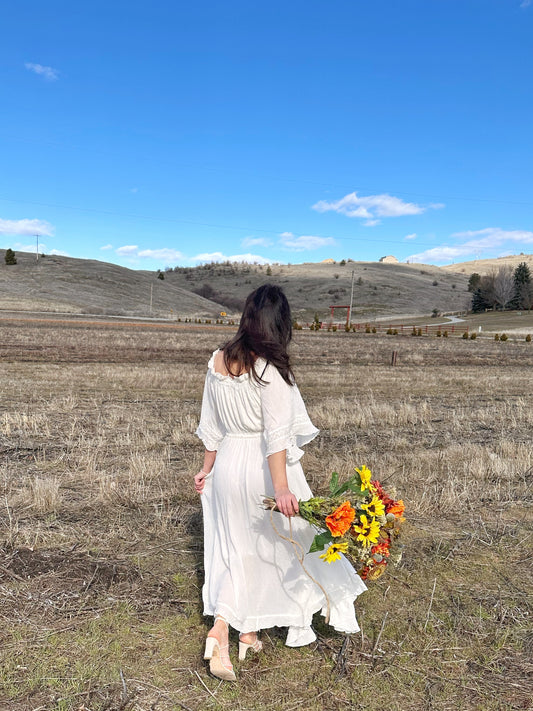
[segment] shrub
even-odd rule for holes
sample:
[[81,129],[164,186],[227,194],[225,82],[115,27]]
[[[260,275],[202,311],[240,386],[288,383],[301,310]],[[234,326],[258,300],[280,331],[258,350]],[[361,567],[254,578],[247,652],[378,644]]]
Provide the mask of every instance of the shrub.
[[266,270],[266,275],[268,276],[272,276],[272,270],[270,266],[271,265],[269,265]]
[[423,329],[419,328],[417,330],[417,336],[422,336],[422,330]]
[[337,331],[337,326],[335,325],[332,326],[332,331],[335,332]]
[[387,335],[393,335],[393,329],[389,327],[389,328],[386,332]]
[[351,328],[349,324],[347,322],[344,327],[345,332],[350,332]]
[[527,334],[525,338],[525,341],[529,343],[530,341],[531,343],[532,338],[530,334]]
[[498,333],[496,333],[494,337],[495,342],[500,340],[500,334]]
[[393,331],[393,335],[398,335],[398,329],[394,329]]
[[371,333],[372,332],[370,326],[367,325],[365,328],[365,332],[367,333]]
[[165,274],[163,272],[159,271],[158,270],[157,278],[161,280],[164,280],[165,278]]
[[440,329],[438,331],[437,329],[436,335],[437,337],[441,337],[442,335],[442,333]]
[[462,338],[465,340],[469,338],[469,336],[468,331],[466,331],[462,334]]
[[15,253],[12,249],[8,248],[5,253],[5,257],[4,257],[6,266],[7,265],[16,265],[17,261]]
[[470,338],[471,340],[475,340],[477,338],[477,334],[476,332],[472,332],[472,335],[471,333]]
[[446,329],[443,333],[443,337],[446,338],[448,337],[448,332]]
[[432,283],[433,286],[438,286],[438,281],[436,280],[435,279]]
[[377,331],[376,327],[372,327],[372,333],[375,333],[373,334],[377,333]]
[[507,334],[503,333],[500,337],[500,341],[507,341],[508,339],[508,338]]
[[411,333],[412,336],[417,336],[417,330],[415,326],[414,325]]

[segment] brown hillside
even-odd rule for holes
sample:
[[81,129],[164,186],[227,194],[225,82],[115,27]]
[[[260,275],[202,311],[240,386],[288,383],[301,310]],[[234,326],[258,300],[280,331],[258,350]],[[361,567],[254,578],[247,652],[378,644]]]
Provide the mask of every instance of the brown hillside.
[[[435,308],[445,312],[464,310],[470,303],[466,274],[449,272],[434,266],[361,262],[278,265],[267,266],[240,264],[212,264],[166,271],[164,280],[158,279],[155,272],[133,270],[103,262],[50,255],[37,261],[34,254],[17,253],[18,265],[5,266],[4,251],[0,249],[0,309],[56,311],[146,317],[151,316],[165,318],[203,317],[214,318],[223,310],[230,314],[238,313],[247,294],[262,283],[271,282],[283,287],[291,303],[295,316],[302,321],[312,320],[315,311],[324,319],[329,315],[329,306],[349,305],[352,276],[354,271],[354,291],[352,320],[356,322],[390,315],[429,314]],[[336,320],[343,321],[347,312],[336,311]],[[153,306],[150,313],[150,295],[151,289]]]
[[[137,271],[95,260],[83,260],[60,256],[47,256],[36,261],[35,254],[16,252],[17,265],[6,266],[4,258],[5,250],[0,250],[0,309],[17,310],[37,310],[59,312],[147,317],[151,315],[163,318],[176,317],[217,316],[222,306],[192,293],[167,279],[161,281],[154,272]],[[152,312],[149,306],[152,291]]]
[[[353,322],[390,315],[409,314],[429,314],[435,307],[441,311],[458,311],[467,308],[471,300],[467,290],[467,279],[465,275],[446,272],[435,266],[348,261],[344,266],[340,263],[311,263],[291,265],[272,265],[268,275],[268,267],[260,265],[209,264],[193,268],[181,268],[165,274],[169,282],[192,290],[199,290],[220,303],[241,304],[248,293],[259,285],[268,281],[283,286],[296,317],[302,321],[312,320],[315,311],[323,318],[327,316],[331,305],[349,305],[353,270],[354,274]],[[347,312],[338,311],[335,320],[343,321]]]
[[533,272],[533,254],[522,254],[520,255],[511,255],[493,259],[476,260],[444,266],[442,269],[448,272],[455,272],[468,275],[475,273],[482,275],[487,275],[494,271],[498,271],[500,267],[510,267],[514,269],[521,263],[525,262]]

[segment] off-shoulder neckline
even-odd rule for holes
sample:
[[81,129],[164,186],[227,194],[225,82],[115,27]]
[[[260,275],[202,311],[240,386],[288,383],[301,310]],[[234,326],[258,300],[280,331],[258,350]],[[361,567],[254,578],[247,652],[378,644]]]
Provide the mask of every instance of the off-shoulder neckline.
[[[221,349],[217,348],[213,353],[208,363],[208,368],[214,377],[218,380],[229,382],[241,382],[249,379],[250,375],[250,372],[245,372],[238,376],[234,376],[229,374],[223,374],[215,370],[215,356],[219,353]],[[266,364],[266,362],[263,358],[259,357],[256,361],[257,364]]]

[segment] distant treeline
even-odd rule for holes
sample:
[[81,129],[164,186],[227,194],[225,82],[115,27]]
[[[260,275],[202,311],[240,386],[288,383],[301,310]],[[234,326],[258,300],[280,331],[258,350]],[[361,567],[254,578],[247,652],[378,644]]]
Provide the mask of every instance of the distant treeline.
[[510,267],[503,267],[489,275],[481,276],[477,273],[473,273],[470,277],[467,289],[472,292],[472,312],[481,312],[489,309],[496,310],[530,310],[533,306],[533,285],[530,270],[526,263],[522,262],[514,270]]

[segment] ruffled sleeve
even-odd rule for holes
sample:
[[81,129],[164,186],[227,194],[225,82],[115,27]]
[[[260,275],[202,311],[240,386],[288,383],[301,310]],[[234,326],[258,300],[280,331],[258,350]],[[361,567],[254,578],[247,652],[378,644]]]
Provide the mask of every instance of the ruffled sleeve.
[[213,356],[209,364],[209,368],[206,376],[203,394],[200,420],[199,425],[195,433],[202,441],[206,449],[210,451],[217,451],[224,436],[225,432],[217,411],[214,394],[214,376],[211,367]]
[[304,453],[301,447],[316,437],[319,431],[312,423],[308,415],[297,385],[288,385],[274,366],[268,365],[264,372],[263,379],[267,384],[260,387],[261,404],[266,442],[266,457],[281,450],[287,450],[287,461],[291,464],[296,462],[302,457]]

